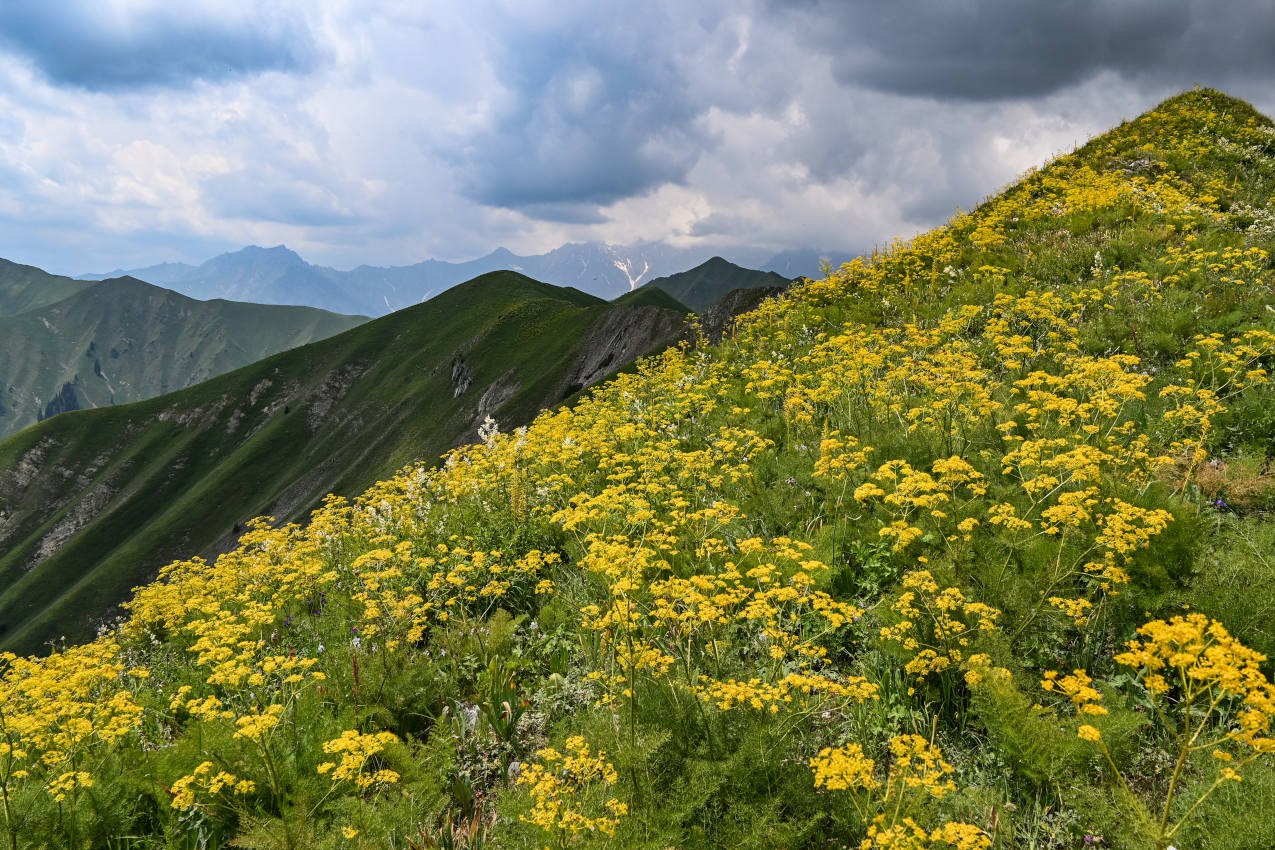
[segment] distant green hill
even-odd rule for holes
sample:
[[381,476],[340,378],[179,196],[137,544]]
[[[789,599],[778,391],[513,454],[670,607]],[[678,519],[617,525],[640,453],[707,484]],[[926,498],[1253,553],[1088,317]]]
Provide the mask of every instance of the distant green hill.
[[17,274],[7,278],[12,304],[33,303],[76,284],[80,288],[60,300],[0,318],[0,438],[61,412],[137,401],[193,385],[275,353],[336,334],[366,321],[365,317],[339,315],[308,307],[290,307],[222,301],[200,301],[127,277],[90,284],[45,275],[36,268],[16,266],[27,271],[24,291]]
[[50,274],[38,268],[0,259],[0,317],[16,314],[54,303],[93,286],[93,282]]
[[693,269],[653,280],[633,292],[637,293],[651,289],[659,289],[675,300],[701,314],[733,290],[766,287],[786,287],[791,281],[774,272],[766,272],[743,268],[720,257],[714,257]]
[[692,312],[690,308],[683,304],[656,285],[647,285],[630,291],[612,301],[615,305],[651,305],[686,313]]
[[507,429],[678,336],[684,328],[681,313],[647,305],[612,305],[579,291],[550,286],[511,272],[492,272],[435,298],[314,344],[291,350],[181,391],[134,404],[69,413],[48,419],[0,443],[0,644],[20,652],[38,651],[50,638],[91,635],[93,622],[173,558],[200,553],[210,557],[231,546],[245,519],[264,513],[288,520],[302,517],[328,492],[353,494],[413,460],[437,457],[462,441],[472,441],[487,415]]

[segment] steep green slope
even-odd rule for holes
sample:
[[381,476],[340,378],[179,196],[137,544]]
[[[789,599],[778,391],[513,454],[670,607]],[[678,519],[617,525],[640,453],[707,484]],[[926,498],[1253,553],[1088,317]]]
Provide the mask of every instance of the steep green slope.
[[0,319],[0,438],[57,413],[136,401],[190,386],[275,353],[334,335],[366,321],[364,317],[339,315],[308,307],[287,307],[216,300],[200,301],[130,278],[117,278],[92,285],[57,302]]
[[673,346],[565,408],[374,485],[355,501],[332,500],[301,527],[255,523],[218,562],[181,561],[136,594],[120,627],[41,659],[9,659],[0,683],[6,749],[1,828],[12,846],[388,847],[1015,850],[1030,848],[1268,850],[1275,830],[1275,686],[1271,673],[1275,475],[1275,267],[1275,125],[1244,103],[1204,89],[1179,96],[1056,160],[948,225],[768,300],[716,348]]
[[38,268],[0,259],[0,317],[11,315],[51,304],[91,287],[93,283],[48,273]]
[[[649,307],[614,307],[581,292],[541,284],[511,271],[482,276],[422,305],[390,315],[319,343],[288,351],[177,393],[131,405],[65,414],[28,428],[0,445],[0,644],[28,652],[52,636],[84,636],[103,613],[166,562],[183,553],[215,553],[231,542],[243,521],[258,514],[296,519],[328,492],[353,493],[415,459],[436,457],[462,439],[474,439],[485,416],[515,424],[674,337],[681,328],[680,314]],[[619,323],[619,338],[594,339],[590,333]],[[634,340],[636,348],[623,352],[624,340]],[[226,311],[240,306],[220,301]]]
[[766,272],[743,268],[720,257],[714,257],[698,266],[689,270],[653,280],[634,291],[638,292],[650,288],[658,288],[679,302],[701,314],[733,290],[766,287],[786,287],[791,281],[774,272]]

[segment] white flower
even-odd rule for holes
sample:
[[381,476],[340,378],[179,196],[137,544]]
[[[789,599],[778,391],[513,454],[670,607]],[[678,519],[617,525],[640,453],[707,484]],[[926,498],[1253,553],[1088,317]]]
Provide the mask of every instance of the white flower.
[[494,440],[499,431],[497,422],[489,415],[488,415],[478,429],[478,434],[480,441],[490,446],[494,444]]

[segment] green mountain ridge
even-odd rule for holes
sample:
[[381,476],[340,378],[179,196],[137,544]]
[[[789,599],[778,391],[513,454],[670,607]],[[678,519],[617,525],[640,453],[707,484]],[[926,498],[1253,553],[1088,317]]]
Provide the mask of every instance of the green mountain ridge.
[[84,637],[105,612],[167,561],[186,553],[216,554],[231,545],[243,521],[260,513],[288,520],[302,516],[328,492],[353,493],[420,457],[436,457],[456,444],[474,439],[485,416],[516,425],[641,355],[669,343],[682,332],[681,313],[645,305],[611,305],[585,293],[540,283],[513,272],[495,272],[461,285],[431,300],[310,345],[286,351],[181,391],[129,405],[67,413],[28,428],[0,443],[0,645],[28,652],[59,636]]
[[[92,408],[137,401],[187,387],[281,351],[340,333],[366,321],[365,317],[339,315],[308,307],[288,307],[217,300],[198,301],[126,276],[83,286],[64,298],[0,318],[0,438],[41,420],[71,410]],[[52,288],[38,275],[28,274],[18,278],[0,276],[7,290],[15,293],[10,303],[32,303],[52,297]]]
[[93,282],[48,273],[36,267],[16,263],[0,258],[0,318],[52,304],[93,286]]
[[623,305],[649,305],[662,307],[684,313],[692,312],[691,308],[677,300],[663,289],[651,283],[628,292],[612,300],[612,304]]
[[635,293],[650,289],[659,289],[676,301],[699,313],[703,313],[733,290],[769,287],[787,287],[791,281],[772,271],[761,271],[744,268],[715,255],[703,264],[689,270],[653,280],[636,289]]

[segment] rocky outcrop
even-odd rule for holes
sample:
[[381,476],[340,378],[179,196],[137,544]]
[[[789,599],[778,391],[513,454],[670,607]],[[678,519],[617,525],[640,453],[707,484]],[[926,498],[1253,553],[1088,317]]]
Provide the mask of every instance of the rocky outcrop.
[[327,420],[334,407],[348,393],[350,389],[368,369],[370,364],[361,362],[344,366],[329,373],[321,386],[313,394],[307,414],[307,423],[311,432],[316,432]]
[[41,539],[31,560],[23,568],[30,571],[58,551],[76,532],[92,523],[106,508],[118,489],[112,481],[103,481],[84,492],[79,498],[72,502],[70,507]]
[[63,383],[57,394],[46,404],[37,418],[41,421],[62,413],[82,409],[75,390],[75,382]]
[[453,398],[458,397],[466,392],[473,383],[473,374],[468,364],[462,356],[458,354],[453,357],[451,365],[451,383],[453,390]]
[[475,419],[480,422],[504,404],[516,393],[520,385],[513,379],[517,369],[510,368],[487,387],[479,400]]
[[685,317],[674,311],[647,305],[620,305],[609,310],[598,318],[587,332],[580,346],[576,361],[569,370],[550,403],[564,399],[606,377],[639,357],[663,348],[676,340],[683,331]]

